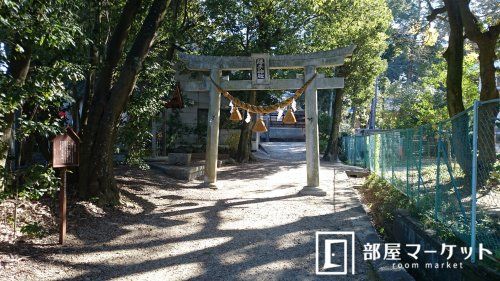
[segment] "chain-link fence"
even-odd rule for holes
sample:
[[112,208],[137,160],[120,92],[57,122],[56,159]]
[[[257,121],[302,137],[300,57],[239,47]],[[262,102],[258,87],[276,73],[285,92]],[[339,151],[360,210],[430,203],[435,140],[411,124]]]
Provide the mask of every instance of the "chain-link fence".
[[500,251],[500,220],[500,99],[484,102],[476,102],[474,106],[448,120],[435,124],[409,129],[385,131],[346,137],[342,140],[344,156],[348,164],[365,167],[387,180],[396,188],[412,199],[416,206],[424,213],[449,227],[458,237],[475,250],[480,242],[485,247],[496,252]]

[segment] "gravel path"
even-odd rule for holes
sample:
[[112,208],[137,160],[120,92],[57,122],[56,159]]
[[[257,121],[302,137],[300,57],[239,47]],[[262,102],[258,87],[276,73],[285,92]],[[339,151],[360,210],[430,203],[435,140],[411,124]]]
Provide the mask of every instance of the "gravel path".
[[[353,230],[352,221],[364,214],[356,197],[345,176],[337,185],[335,213],[332,202],[332,165],[321,165],[321,187],[329,193],[326,197],[304,197],[296,195],[306,182],[305,162],[289,160],[299,158],[292,155],[279,161],[271,160],[237,166],[222,167],[219,173],[220,188],[216,190],[201,188],[201,182],[184,183],[167,178],[155,170],[143,171],[122,167],[117,169],[117,177],[123,195],[128,201],[122,210],[107,211],[87,206],[88,217],[70,219],[68,243],[63,247],[52,244],[18,246],[15,250],[22,260],[15,266],[0,269],[0,280],[314,280],[323,279],[314,274],[315,258],[315,231]],[[357,254],[356,275],[347,277],[339,276],[335,280],[375,280],[370,266]]]

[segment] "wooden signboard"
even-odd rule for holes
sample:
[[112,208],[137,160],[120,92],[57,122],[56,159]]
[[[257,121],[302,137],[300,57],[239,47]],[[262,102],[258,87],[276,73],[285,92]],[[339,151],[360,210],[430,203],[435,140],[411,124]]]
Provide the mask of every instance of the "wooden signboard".
[[61,168],[61,186],[59,194],[60,224],[59,243],[63,244],[66,236],[67,222],[67,196],[66,192],[67,178],[66,176],[68,167],[75,167],[79,165],[79,146],[80,140],[77,134],[69,127],[68,127],[65,134],[56,136],[53,140],[53,168]]
[[53,167],[55,168],[74,167],[79,165],[79,158],[78,149],[80,140],[78,136],[72,129],[68,127],[66,134],[56,136],[53,140]]

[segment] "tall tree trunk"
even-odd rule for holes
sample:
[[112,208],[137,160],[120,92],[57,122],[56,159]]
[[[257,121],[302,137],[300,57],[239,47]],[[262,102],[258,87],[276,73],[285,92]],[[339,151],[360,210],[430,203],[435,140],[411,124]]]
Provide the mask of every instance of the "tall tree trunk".
[[[248,162],[250,160],[251,150],[252,128],[256,121],[256,114],[251,113],[252,119],[248,124],[243,120],[241,130],[240,136],[236,158],[236,161],[240,163]],[[251,104],[256,104],[257,94],[255,90],[250,92],[248,102]],[[244,119],[246,118],[246,114],[243,118]]]
[[[339,161],[339,143],[340,125],[342,116],[342,112],[344,89],[340,88],[335,90],[335,98],[333,104],[333,120],[330,132],[330,134],[326,150],[322,159],[337,162]],[[335,72],[337,76],[343,77],[347,77],[349,74],[348,65],[344,65],[337,68]]]
[[496,70],[494,64],[497,58],[495,51],[496,49],[496,44],[498,39],[498,35],[494,38],[488,38],[484,40],[482,44],[478,44],[479,48],[479,55],[480,71],[481,85],[480,100],[485,101],[499,98],[499,92],[497,88],[496,81]]
[[[498,40],[500,29],[500,23],[490,27],[483,32],[477,19],[470,9],[468,0],[457,0],[466,35],[472,41],[478,45],[479,51],[479,59],[481,84],[480,101],[486,101],[499,98],[499,94],[496,85],[495,68],[494,64],[496,60],[496,45]],[[498,112],[498,103],[488,104],[483,105],[478,108],[478,159],[477,165],[478,173],[478,188],[483,188],[489,179],[494,164],[496,160],[495,137],[495,122]]]
[[[463,103],[462,94],[463,60],[464,54],[464,39],[463,24],[458,5],[457,0],[444,0],[445,8],[447,13],[450,30],[447,50],[445,51],[444,56],[447,62],[447,77],[446,81],[447,93],[447,105],[450,118],[466,110]],[[451,133],[450,141],[452,146],[451,152],[464,172],[469,176],[471,169],[471,157],[470,153],[471,145],[467,137],[468,121],[468,116],[464,115],[452,120]],[[446,140],[446,135],[444,135],[444,140]]]
[[455,0],[444,0],[445,6],[448,16],[450,30],[447,50],[445,51],[444,56],[447,62],[447,77],[446,81],[447,93],[447,100],[449,116],[452,117],[465,110],[462,98],[462,86],[463,68],[464,46],[464,39],[462,19],[461,18],[457,3]]
[[[323,160],[327,161],[336,160],[333,156],[333,149],[335,134],[335,129],[336,127],[335,122],[337,119],[337,96],[339,95],[339,91],[338,88],[335,92],[333,101],[331,103],[331,107],[330,109],[332,113],[332,120],[330,123],[330,133],[328,137],[328,143],[326,144],[326,148],[324,152],[323,153]],[[338,132],[337,130],[337,134],[338,136]]]
[[[498,103],[493,103],[481,105],[478,109],[478,172],[478,189],[483,188],[490,177],[490,174],[493,170],[494,164],[497,161],[495,133],[495,123],[498,113]],[[486,36],[479,45],[479,52],[480,70],[481,84],[480,101],[486,101],[499,98],[499,94],[496,87],[495,74],[495,68],[494,63],[496,59],[495,49],[496,41],[492,41],[490,36]],[[495,37],[498,39],[498,35]]]
[[498,98],[499,95],[496,87],[495,74],[495,68],[494,64],[496,60],[496,46],[500,31],[500,24],[497,24],[488,28],[487,30],[483,32],[477,19],[470,9],[468,0],[456,0],[457,4],[465,32],[469,39],[478,45],[479,51],[480,74],[481,80],[481,87],[480,100],[484,101]]
[[339,149],[340,125],[340,121],[342,121],[342,99],[344,95],[344,89],[337,89],[335,96],[335,105],[333,119],[331,139],[332,145],[332,149],[331,160],[335,162],[339,162]]
[[170,1],[160,0],[155,0],[151,5],[144,21],[125,60],[115,83],[111,86],[114,69],[117,65],[127,38],[129,30],[138,10],[140,1],[128,0],[119,22],[108,45],[108,51],[104,68],[100,75],[94,95],[93,104],[89,112],[89,119],[84,131],[82,147],[82,164],[80,168],[80,179],[79,194],[84,197],[98,197],[101,203],[116,203],[118,199],[118,193],[114,179],[113,164],[113,149],[116,136],[116,127],[118,119],[125,107],[128,99],[133,90],[144,61],[154,40],[156,33],[164,18]]
[[89,31],[91,32],[93,41],[89,48],[89,55],[88,59],[90,66],[87,73],[85,83],[85,89],[84,94],[82,98],[82,107],[80,119],[80,129],[79,133],[81,132],[81,128],[87,124],[88,114],[89,108],[94,95],[96,74],[96,70],[98,66],[100,58],[100,50],[103,44],[101,38],[102,16],[101,4],[99,0],[89,1],[89,7],[88,11],[95,13],[91,19]]
[[[23,47],[24,52],[19,52],[14,48],[9,48],[9,60],[8,71],[13,79],[13,84],[23,84],[27,77],[29,70],[31,61],[32,51],[30,45],[19,42],[17,43]],[[4,190],[4,185],[3,172],[6,168],[8,152],[12,141],[12,127],[14,123],[15,116],[15,112],[11,112],[6,114],[3,118],[4,127],[2,128],[2,134],[0,137],[0,191]]]
[[[82,143],[80,149],[79,188],[79,193],[80,197],[85,198],[99,196],[101,185],[106,190],[105,185],[114,189],[114,184],[113,179],[100,179],[101,183],[91,183],[90,177],[95,175],[99,169],[100,178],[105,178],[108,172],[109,168],[107,164],[106,157],[112,157],[106,149],[109,145],[102,143],[96,143],[96,137],[100,130],[99,125],[109,94],[111,87],[114,70],[118,63],[122,54],[130,29],[138,12],[142,1],[138,0],[129,0],[125,5],[110,40],[107,45],[106,56],[98,80],[95,85],[93,97],[89,97],[91,105],[88,110],[88,114],[82,129]],[[112,190],[110,196],[115,202],[118,197],[116,192]],[[99,155],[95,155],[94,150],[100,147]],[[94,159],[100,157],[99,162]]]

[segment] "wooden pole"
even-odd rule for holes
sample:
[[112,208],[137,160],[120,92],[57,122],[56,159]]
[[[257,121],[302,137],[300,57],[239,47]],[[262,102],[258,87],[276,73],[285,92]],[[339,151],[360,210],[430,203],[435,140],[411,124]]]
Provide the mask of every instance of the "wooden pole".
[[66,188],[67,180],[67,168],[62,168],[61,171],[61,184],[59,196],[60,218],[59,244],[63,244],[64,243],[66,236],[67,216],[66,218],[67,208]]

